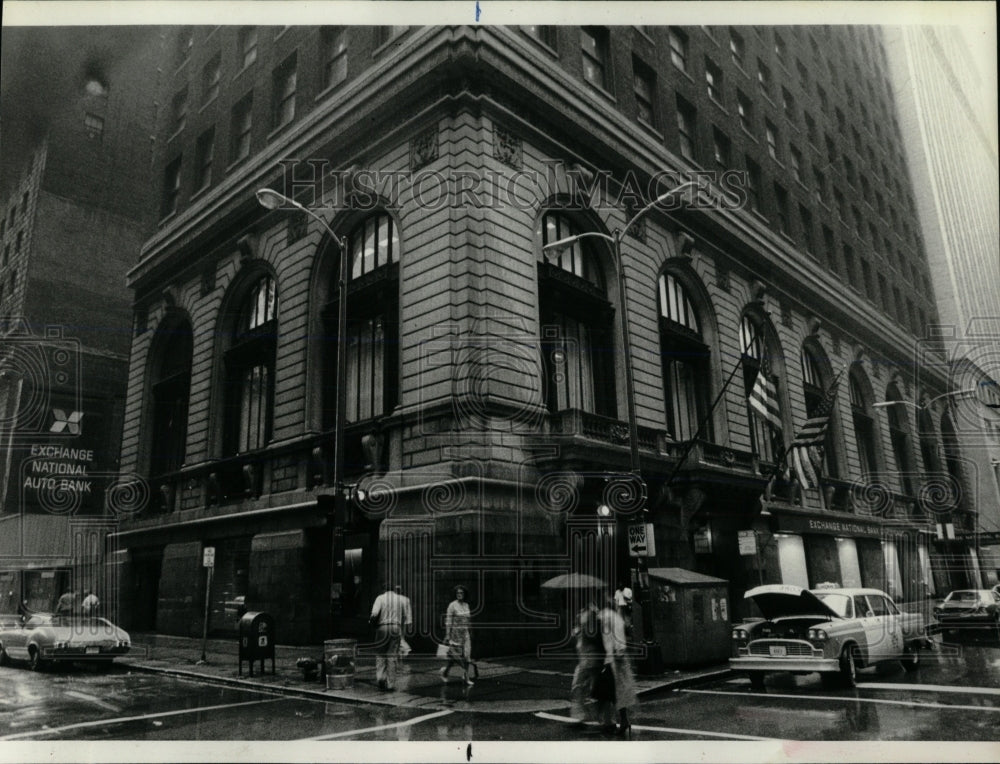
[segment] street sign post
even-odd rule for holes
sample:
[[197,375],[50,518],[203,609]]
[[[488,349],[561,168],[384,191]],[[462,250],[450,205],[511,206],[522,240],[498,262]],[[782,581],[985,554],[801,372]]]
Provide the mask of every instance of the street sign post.
[[652,523],[646,523],[642,524],[634,524],[628,526],[628,544],[630,557],[651,557],[655,556],[655,542]]
[[207,656],[206,652],[207,644],[207,633],[211,595],[211,587],[215,561],[215,546],[206,546],[203,550],[203,565],[206,569],[206,583],[202,651],[200,663],[207,663]]

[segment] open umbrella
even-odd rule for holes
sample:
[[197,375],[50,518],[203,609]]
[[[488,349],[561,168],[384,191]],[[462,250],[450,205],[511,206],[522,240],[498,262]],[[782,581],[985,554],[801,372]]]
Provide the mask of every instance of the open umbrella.
[[562,574],[546,581],[541,584],[542,588],[551,589],[605,589],[607,585],[603,580],[587,574],[572,572],[574,573]]

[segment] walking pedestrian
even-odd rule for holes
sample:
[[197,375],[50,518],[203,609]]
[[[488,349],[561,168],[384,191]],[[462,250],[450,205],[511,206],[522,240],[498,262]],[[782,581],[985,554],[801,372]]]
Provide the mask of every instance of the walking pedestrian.
[[55,615],[60,616],[69,617],[75,612],[77,605],[77,596],[75,592],[71,590],[67,590],[58,599],[55,610]]
[[638,705],[638,701],[634,677],[628,656],[624,621],[614,607],[613,601],[609,600],[597,616],[599,624],[603,651],[603,666],[609,666],[614,680],[614,699],[599,702],[599,711],[606,730],[610,731],[614,729],[614,711],[618,710],[619,724],[615,731],[618,736],[627,737],[631,728],[627,712]]
[[573,633],[576,638],[576,648],[578,656],[578,663],[575,669],[571,687],[571,714],[579,725],[584,725],[592,715],[592,693],[594,682],[602,664],[604,650],[598,618],[599,610],[596,604],[596,597],[591,596],[583,609],[579,612]]
[[88,589],[82,603],[81,607],[83,615],[89,617],[96,616],[98,613],[98,609],[100,604],[99,599],[93,591]]
[[446,641],[448,645],[447,664],[440,672],[442,681],[447,682],[449,670],[456,664],[460,664],[463,669],[466,684],[470,686],[474,683],[469,674],[469,663],[471,659],[471,637],[470,633],[471,613],[466,597],[467,593],[464,587],[460,585],[454,588],[454,599],[448,606],[445,617],[446,635]]
[[409,598],[403,596],[397,591],[392,590],[386,583],[385,591],[376,598],[371,611],[370,622],[376,626],[376,677],[380,690],[394,691],[400,651],[400,644],[404,627],[412,626],[412,613]]

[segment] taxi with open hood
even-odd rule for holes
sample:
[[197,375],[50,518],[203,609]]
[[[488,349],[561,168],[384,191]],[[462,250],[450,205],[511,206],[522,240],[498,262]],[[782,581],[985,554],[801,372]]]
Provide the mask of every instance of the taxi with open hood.
[[886,593],[878,589],[829,587],[813,589],[781,584],[760,586],[747,591],[744,596],[764,617],[751,619],[737,625],[732,630],[731,668],[747,674],[754,689],[762,688],[765,675],[770,672],[820,673],[825,683],[839,682],[854,687],[857,669],[888,661],[900,661],[909,672],[919,665],[919,649],[931,646],[923,616],[919,613],[904,613]]

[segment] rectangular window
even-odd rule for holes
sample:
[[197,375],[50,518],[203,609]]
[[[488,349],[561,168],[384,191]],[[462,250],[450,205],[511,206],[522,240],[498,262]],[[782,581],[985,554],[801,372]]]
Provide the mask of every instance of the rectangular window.
[[347,38],[346,27],[324,27],[322,34],[323,60],[323,88],[328,88],[343,82],[347,76]]
[[774,48],[776,57],[779,61],[784,62],[786,58],[787,52],[786,44],[782,36],[776,31],[774,33]]
[[815,254],[815,246],[812,213],[804,207],[800,205],[799,209],[803,235],[803,244],[807,253],[811,254]]
[[861,276],[861,282],[862,290],[874,303],[875,299],[873,293],[875,289],[875,285],[871,279],[871,266],[865,258],[860,258]]
[[804,120],[805,122],[807,139],[811,145],[816,146],[818,145],[818,132],[815,120],[808,112],[804,112]]
[[530,26],[523,26],[520,28],[529,35],[550,48],[554,50],[557,48],[557,37],[558,27],[553,25],[534,25]]
[[746,161],[747,173],[747,192],[748,200],[751,210],[760,213],[760,201],[759,197],[761,185],[761,171],[759,166],[752,160],[748,157]]
[[184,26],[179,29],[177,33],[175,56],[175,66],[178,67],[188,59],[193,45],[193,28],[189,26]]
[[829,112],[829,104],[826,92],[821,86],[817,84],[817,93],[820,103],[821,107],[824,112]]
[[765,122],[765,134],[768,152],[771,157],[777,161],[779,160],[779,154],[777,138],[777,129],[769,120]]
[[696,113],[695,109],[678,95],[677,100],[677,123],[679,147],[681,155],[690,160],[695,161],[694,140]]
[[386,25],[374,27],[374,34],[373,47],[377,49],[386,44],[392,39],[404,33],[410,27],[403,25]]
[[809,78],[808,70],[802,62],[797,59],[796,62],[796,67],[798,74],[800,84],[803,90],[808,90]]
[[90,113],[86,113],[84,123],[86,129],[90,137],[98,137],[102,136],[104,127],[104,119],[97,115]]
[[186,87],[174,95],[172,102],[172,127],[171,134],[175,134],[185,127],[188,107],[188,91]]
[[669,37],[670,51],[671,60],[675,67],[684,72],[687,72],[687,60],[688,40],[686,35],[681,31],[675,28],[670,28],[668,33]]
[[769,68],[758,58],[758,84],[760,92],[769,98],[771,83],[771,76]]
[[202,74],[202,105],[207,104],[216,98],[219,92],[221,73],[221,54],[217,54],[204,66]]
[[853,249],[848,244],[843,245],[843,259],[845,275],[849,284],[853,287],[857,288],[857,283],[855,271],[855,261]]
[[734,30],[730,28],[730,49],[733,61],[740,69],[744,68],[745,44],[742,36]]
[[719,130],[713,127],[713,142],[714,158],[717,169],[724,172],[731,167],[730,156],[730,140]]
[[258,28],[250,26],[241,27],[239,34],[239,50],[243,68],[247,67],[254,63],[257,59],[258,35]]
[[584,79],[597,87],[605,90],[609,90],[609,42],[607,29],[602,27],[581,27],[580,34]]
[[253,101],[252,92],[242,98],[238,103],[233,106],[231,114],[230,145],[230,161],[233,162],[244,158],[250,154],[252,123],[252,111]]
[[835,107],[835,115],[839,132],[843,135],[846,135],[847,129],[847,125],[845,115],[839,107]]
[[15,255],[20,253],[21,248],[23,239],[23,231],[18,231],[16,235],[15,241],[15,245],[14,249]]
[[297,85],[297,67],[296,54],[292,53],[273,73],[272,78],[273,87],[272,92],[272,130],[287,124],[293,120],[295,115],[295,101]]
[[829,269],[835,267],[836,259],[836,250],[833,231],[823,224],[822,232],[824,243],[824,250],[827,260],[826,264]]
[[214,127],[201,134],[198,139],[196,147],[196,170],[197,174],[196,178],[195,189],[199,190],[204,188],[211,184],[211,172],[214,155]]
[[782,107],[786,117],[790,120],[794,122],[795,118],[795,103],[794,98],[790,92],[786,88],[782,88]]
[[634,92],[636,99],[638,119],[652,126],[656,125],[654,106],[654,101],[656,89],[655,82],[655,76],[651,69],[638,59],[633,56],[633,68]]
[[706,57],[705,62],[705,73],[708,96],[720,104],[723,102],[723,92],[722,90],[723,76],[722,70]]
[[856,180],[853,162],[852,162],[850,158],[845,154],[843,158],[844,171],[848,181],[852,186],[856,186]]
[[752,135],[753,133],[753,105],[743,92],[737,91],[737,106],[740,125],[743,130]]
[[161,206],[161,218],[166,217],[176,211],[180,187],[181,163],[181,157],[178,157],[168,164],[165,170]]
[[814,180],[815,198],[818,203],[825,203],[826,185],[826,181],[824,173],[819,168],[814,168],[813,172],[814,176]]
[[790,235],[790,230],[788,208],[788,195],[785,189],[776,183],[774,189],[777,211],[777,215],[778,231],[786,236]]
[[790,163],[793,177],[797,182],[802,183],[803,181],[801,169],[802,165],[802,156],[800,150],[793,145],[789,147],[789,151]]

